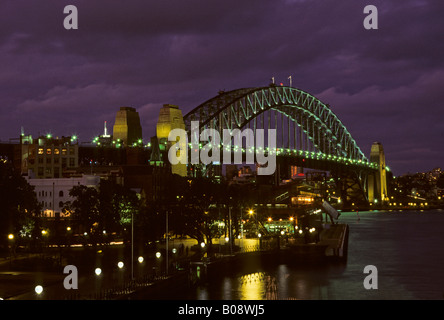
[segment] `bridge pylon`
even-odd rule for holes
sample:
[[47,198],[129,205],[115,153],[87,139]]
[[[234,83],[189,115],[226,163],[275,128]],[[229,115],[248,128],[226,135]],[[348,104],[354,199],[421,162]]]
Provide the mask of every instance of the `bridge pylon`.
[[[168,141],[168,137],[171,130],[176,129],[185,129],[185,126],[183,118],[182,113],[178,106],[169,104],[164,104],[162,108],[160,109],[159,116],[156,128],[156,132],[158,144],[163,147],[161,150],[164,149],[167,156],[170,147],[178,141]],[[187,165],[183,163],[179,163],[171,166],[172,174],[177,174],[184,177],[187,176]],[[183,151],[177,150],[178,153]]]
[[371,147],[370,158],[370,162],[377,164],[379,169],[375,173],[369,174],[368,179],[368,198],[370,203],[376,203],[379,201],[382,203],[389,201],[388,195],[387,182],[387,173],[384,150],[382,144],[378,142],[374,142]]

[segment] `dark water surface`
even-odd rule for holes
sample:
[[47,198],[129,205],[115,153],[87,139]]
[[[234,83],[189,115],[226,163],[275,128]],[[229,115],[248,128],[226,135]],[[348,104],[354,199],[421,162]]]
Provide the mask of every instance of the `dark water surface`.
[[[299,266],[275,263],[255,264],[247,270],[226,273],[218,280],[212,281],[193,290],[187,297],[193,299],[231,299],[236,300],[245,299],[249,300],[276,299],[394,299],[444,299],[444,210],[434,210],[432,211],[387,211],[359,212],[359,221],[356,213],[342,213],[338,222],[349,224],[350,228],[348,259],[344,265]],[[368,290],[364,288],[363,282],[367,275],[363,272],[365,265],[374,265],[378,272],[378,289]]]

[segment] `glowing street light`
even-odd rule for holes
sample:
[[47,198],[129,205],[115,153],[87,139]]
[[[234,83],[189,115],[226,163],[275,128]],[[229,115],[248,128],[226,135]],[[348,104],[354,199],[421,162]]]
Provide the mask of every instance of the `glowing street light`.
[[14,239],[14,235],[13,234],[9,234],[8,237],[9,240],[13,240]]
[[141,263],[144,261],[144,258],[141,256],[138,257],[138,262]]
[[121,261],[119,261],[118,264],[117,264],[120,269],[122,269],[124,265],[125,264]]
[[95,269],[95,273],[98,277],[102,272],[101,268],[97,268]]
[[156,254],[156,258],[158,258],[158,259],[161,257],[161,253],[160,252],[156,252],[155,256]]
[[35,292],[39,295],[43,292],[43,287],[41,285],[37,285],[35,288]]

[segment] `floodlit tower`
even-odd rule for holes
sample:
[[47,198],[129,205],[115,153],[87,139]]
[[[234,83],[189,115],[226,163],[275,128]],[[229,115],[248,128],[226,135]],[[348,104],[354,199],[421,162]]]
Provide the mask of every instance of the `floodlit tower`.
[[139,115],[135,108],[129,107],[121,107],[119,111],[117,112],[113,129],[113,136],[114,140],[120,141],[125,146],[130,146],[142,139],[142,128],[141,128]]
[[107,126],[107,121],[104,121],[104,133],[102,137],[107,138],[111,137],[110,136],[110,134],[109,136],[107,132],[107,128],[106,124]]
[[388,201],[387,182],[387,173],[386,168],[385,155],[382,144],[378,142],[374,142],[372,145],[370,155],[370,162],[378,164],[378,172],[373,175],[369,175],[368,184],[368,194],[370,202],[382,201],[383,202]]
[[[178,106],[173,105],[169,104],[164,104],[159,113],[159,117],[156,128],[156,133],[159,144],[160,149],[168,150],[176,142],[172,141],[168,141],[168,137],[171,130],[176,129],[185,129],[185,126],[182,113]],[[180,163],[172,166],[172,174],[177,174],[181,176],[187,176],[187,169],[186,164]],[[176,152],[181,152],[180,150]]]

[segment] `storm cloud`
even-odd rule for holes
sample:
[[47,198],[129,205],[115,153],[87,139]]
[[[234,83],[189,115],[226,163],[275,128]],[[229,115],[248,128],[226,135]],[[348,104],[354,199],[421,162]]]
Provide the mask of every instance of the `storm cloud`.
[[[292,76],[294,86],[312,94],[329,104],[367,155],[372,142],[381,141],[386,152],[387,162],[396,175],[408,172],[425,171],[444,165],[443,135],[444,67],[444,2],[431,0],[371,1],[378,9],[378,30],[366,30],[363,26],[365,1],[355,0],[326,1],[308,0],[281,1],[257,0],[212,0],[117,1],[43,0],[38,2],[5,0],[0,3],[0,140],[18,137],[21,127],[32,136],[49,132],[59,136],[77,134],[81,141],[88,141],[95,135],[102,132],[103,121],[114,122],[115,112],[122,106],[133,106],[139,111],[145,140],[154,135],[159,109],[164,103],[178,104],[185,113],[224,90],[268,85],[272,77],[288,86],[288,76]],[[69,4],[76,5],[79,15],[79,30],[65,30],[63,8]]]

